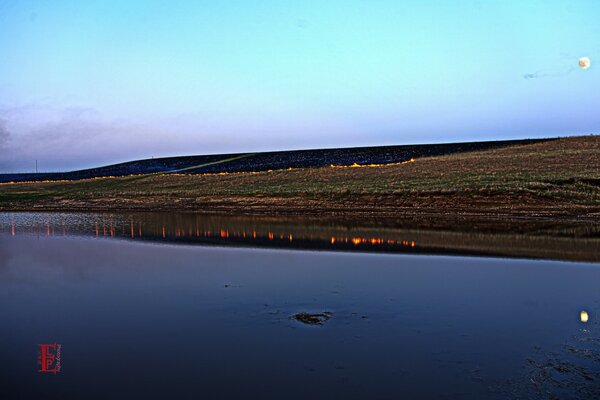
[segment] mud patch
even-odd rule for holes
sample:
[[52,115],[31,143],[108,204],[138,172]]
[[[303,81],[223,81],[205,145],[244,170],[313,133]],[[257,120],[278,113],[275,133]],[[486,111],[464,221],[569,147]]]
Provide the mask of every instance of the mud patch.
[[313,313],[301,312],[294,315],[289,318],[308,325],[322,325],[330,319],[334,315],[330,312],[327,311],[322,313]]

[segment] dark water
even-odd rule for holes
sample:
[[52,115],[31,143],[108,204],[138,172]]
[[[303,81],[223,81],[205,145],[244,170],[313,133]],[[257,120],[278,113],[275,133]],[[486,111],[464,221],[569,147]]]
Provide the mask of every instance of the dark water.
[[[592,263],[419,254],[400,251],[381,253],[314,251],[295,249],[181,244],[175,231],[156,234],[148,241],[131,240],[131,230],[123,230],[130,217],[116,217],[106,236],[88,227],[97,215],[0,214],[0,355],[0,394],[6,399],[223,398],[353,398],[360,399],[433,398],[592,398],[600,395],[600,329],[597,319],[600,303],[600,265]],[[54,374],[37,372],[38,343],[61,344],[61,372]],[[289,318],[299,312],[331,313],[332,317],[321,325],[310,326]],[[400,248],[414,249],[410,236],[400,240]],[[139,236],[137,221],[133,221],[134,238]],[[584,309],[590,319],[584,323],[580,316]],[[390,235],[387,230],[368,238]]]

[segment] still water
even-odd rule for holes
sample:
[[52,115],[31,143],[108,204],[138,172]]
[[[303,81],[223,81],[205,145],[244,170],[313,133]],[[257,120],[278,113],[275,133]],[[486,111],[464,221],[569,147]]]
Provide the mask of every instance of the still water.
[[[245,230],[214,218],[194,230],[193,224],[163,227],[164,216],[142,217],[83,214],[0,214],[0,355],[0,392],[3,398],[89,399],[126,398],[263,398],[284,399],[329,398],[384,399],[401,398],[589,398],[600,395],[600,327],[596,318],[600,309],[600,265],[596,263],[454,255],[418,253],[419,241],[405,231],[369,228],[364,236],[346,229],[322,232],[323,228],[288,227],[286,237],[272,226],[245,221]],[[337,252],[323,246],[277,247],[255,247],[242,236],[261,237],[265,229],[265,241],[294,242],[296,237],[344,240],[347,236],[352,244]],[[38,344],[61,344],[61,371],[55,374],[39,372]],[[301,312],[328,314],[321,324],[306,324],[291,317]],[[363,245],[372,250],[380,245],[388,251],[354,252]],[[205,238],[178,242],[177,237]],[[219,233],[211,237],[206,224]],[[146,234],[152,240],[138,240]]]

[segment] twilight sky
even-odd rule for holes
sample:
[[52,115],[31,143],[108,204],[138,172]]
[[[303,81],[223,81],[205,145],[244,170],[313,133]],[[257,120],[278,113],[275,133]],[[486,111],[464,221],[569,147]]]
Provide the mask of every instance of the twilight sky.
[[[37,158],[43,171],[66,170],[154,156],[307,148],[484,140],[600,133],[600,0],[400,1],[123,1],[38,1],[0,0],[0,172],[32,171]],[[593,66],[584,72],[576,64],[580,56],[589,56]]]

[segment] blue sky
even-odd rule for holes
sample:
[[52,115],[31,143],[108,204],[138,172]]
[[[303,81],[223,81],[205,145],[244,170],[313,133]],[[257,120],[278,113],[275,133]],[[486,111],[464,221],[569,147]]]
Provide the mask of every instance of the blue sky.
[[[600,2],[596,1],[308,1],[51,1],[0,0],[0,172],[32,170],[37,158],[43,170],[62,170],[154,156],[307,148],[506,139],[600,133],[600,72]],[[576,67],[580,56],[589,56],[593,66],[584,71]]]

